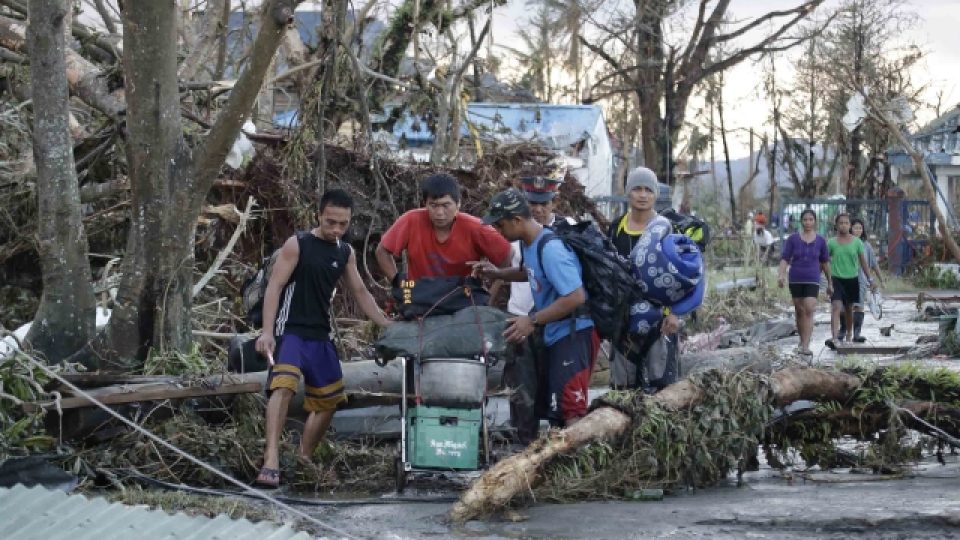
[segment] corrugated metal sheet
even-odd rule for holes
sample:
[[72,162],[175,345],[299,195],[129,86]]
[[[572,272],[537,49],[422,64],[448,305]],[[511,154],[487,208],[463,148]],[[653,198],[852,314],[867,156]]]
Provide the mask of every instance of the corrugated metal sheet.
[[16,487],[0,489],[0,538],[23,540],[68,540],[185,539],[262,540],[306,540],[312,537],[306,533],[298,532],[286,525],[281,526],[268,522],[253,523],[245,519],[235,520],[223,515],[213,518],[188,516],[182,513],[171,515],[159,510],[150,510],[144,507],[111,503],[101,498],[89,499],[81,495],[72,495],[39,487],[28,488],[18,484]]
[[[472,102],[467,105],[467,118],[487,136],[505,140],[539,140],[558,149],[566,147],[592,135],[602,118],[602,110],[596,105],[562,105],[541,103],[529,104]],[[412,143],[432,143],[434,135],[428,126],[427,119],[404,113],[394,125],[393,134],[398,138],[402,137]],[[460,128],[463,136],[471,134],[465,124]]]
[[[510,103],[469,103],[467,109],[468,120],[490,135],[505,140],[539,140],[557,149],[563,149],[582,140],[591,138],[597,128],[598,122],[602,122],[602,111],[599,106],[592,105],[522,104]],[[463,135],[469,134],[464,126]]]

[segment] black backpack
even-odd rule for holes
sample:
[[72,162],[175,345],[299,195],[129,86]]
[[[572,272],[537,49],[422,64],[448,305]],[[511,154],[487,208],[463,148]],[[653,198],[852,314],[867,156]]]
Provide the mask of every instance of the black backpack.
[[608,237],[601,232],[592,222],[587,221],[571,224],[563,220],[558,220],[552,228],[540,240],[537,247],[538,259],[542,262],[542,255],[545,244],[554,239],[559,239],[576,254],[582,268],[582,281],[588,297],[585,305],[597,331],[602,338],[616,341],[622,335],[626,325],[630,307],[638,299],[639,287],[631,272],[631,266],[628,260],[621,256]]
[[695,242],[702,254],[710,241],[711,236],[709,224],[704,220],[696,216],[684,215],[671,208],[669,208],[659,214],[668,219],[671,223],[675,232],[686,236]]
[[246,320],[252,327],[257,329],[262,328],[263,321],[262,316],[263,301],[265,293],[273,267],[279,255],[280,249],[278,248],[269,256],[264,258],[257,272],[250,278],[245,281],[241,288],[241,296],[243,307],[246,312]]

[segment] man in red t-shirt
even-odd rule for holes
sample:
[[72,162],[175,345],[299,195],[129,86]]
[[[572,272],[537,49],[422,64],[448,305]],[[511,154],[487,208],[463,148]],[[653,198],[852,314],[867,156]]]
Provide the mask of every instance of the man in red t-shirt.
[[489,225],[483,225],[479,218],[460,212],[460,187],[455,178],[447,174],[434,174],[425,179],[421,185],[421,193],[426,207],[408,211],[397,220],[383,236],[376,250],[376,257],[382,271],[393,283],[398,273],[396,261],[405,250],[407,254],[407,279],[414,280],[431,277],[469,277],[473,269],[468,263],[485,257],[498,267],[510,262],[510,244]]

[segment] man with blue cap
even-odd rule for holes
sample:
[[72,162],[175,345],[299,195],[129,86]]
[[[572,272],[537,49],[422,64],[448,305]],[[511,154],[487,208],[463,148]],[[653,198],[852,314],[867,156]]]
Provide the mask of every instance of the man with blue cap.
[[700,253],[693,241],[682,235],[674,235],[671,221],[657,213],[655,206],[660,185],[655,173],[648,168],[638,167],[629,173],[625,187],[629,205],[628,210],[612,222],[608,235],[620,254],[631,261],[644,299],[631,307],[628,338],[615,345],[611,365],[611,386],[616,389],[639,388],[655,391],[675,382],[679,375],[678,332],[682,322],[679,317],[695,309],[702,300],[705,283]]

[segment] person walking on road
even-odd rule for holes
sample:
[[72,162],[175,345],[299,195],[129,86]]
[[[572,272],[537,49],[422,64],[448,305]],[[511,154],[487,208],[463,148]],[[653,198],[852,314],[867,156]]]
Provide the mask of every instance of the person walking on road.
[[310,231],[301,232],[289,238],[282,247],[269,278],[263,305],[263,332],[256,342],[256,350],[268,358],[270,363],[263,465],[254,483],[268,487],[278,487],[280,482],[279,441],[291,399],[297,391],[301,376],[305,384],[304,409],[309,412],[298,449],[299,459],[309,462],[315,449],[326,433],[339,403],[346,400],[340,362],[331,338],[331,304],[338,284],[342,283],[353,295],[363,313],[381,327],[391,324],[381,311],[363,282],[356,265],[356,256],[350,244],[341,240],[352,219],[353,200],[344,190],[331,190],[322,195],[319,207],[319,225]]
[[[863,343],[867,340],[861,335],[864,318],[864,307],[867,300],[869,280],[861,268],[859,275],[860,295],[860,301],[854,304],[853,323],[853,341],[857,343]],[[875,275],[878,283],[882,286],[882,280],[876,254],[870,243],[864,223],[860,218],[854,218],[852,222],[851,233],[863,242],[867,266]],[[843,341],[848,332],[846,321],[842,318],[839,333],[839,339]]]
[[[683,323],[681,319],[669,309],[664,309],[661,326],[634,343],[625,338],[611,346],[610,384],[613,389],[627,389],[646,388],[652,392],[675,382],[679,376],[679,331]],[[646,235],[649,243],[652,236],[664,237],[674,230],[669,220],[658,214],[655,208],[659,187],[659,180],[653,171],[644,167],[637,167],[628,174],[625,187],[629,206],[626,212],[612,221],[607,233],[617,251],[625,258],[629,259],[635,248]]]
[[832,297],[833,287],[831,279],[830,258],[826,240],[816,232],[817,217],[814,211],[808,208],[801,213],[802,232],[794,233],[787,238],[782,251],[778,274],[778,284],[781,289],[788,283],[795,310],[795,317],[799,338],[799,353],[804,356],[811,356],[810,343],[814,322],[821,272],[826,277],[827,287],[827,296]]
[[[830,256],[830,268],[832,277],[833,291],[831,298],[831,338],[824,343],[830,348],[835,350],[837,343],[841,341],[839,332],[840,318],[844,317],[847,328],[853,328],[853,306],[860,302],[860,280],[859,275],[861,271],[865,274],[869,288],[875,291],[876,285],[871,278],[865,255],[865,249],[862,241],[851,233],[851,219],[847,213],[840,213],[834,218],[837,235],[829,240],[827,245]],[[845,336],[846,341],[852,341],[852,332]]]

